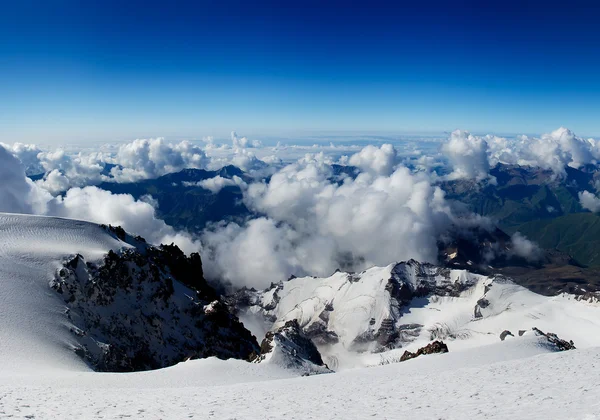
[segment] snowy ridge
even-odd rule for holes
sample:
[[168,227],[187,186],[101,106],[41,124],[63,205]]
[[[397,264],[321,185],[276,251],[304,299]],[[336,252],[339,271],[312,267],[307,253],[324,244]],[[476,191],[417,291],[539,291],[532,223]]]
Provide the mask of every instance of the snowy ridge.
[[64,258],[78,254],[86,255],[90,261],[99,261],[110,249],[115,251],[132,246],[120,240],[95,224],[67,219],[13,214],[0,214],[0,299],[0,371],[5,371],[9,367],[19,366],[21,370],[36,368],[87,369],[82,360],[69,350],[76,345],[76,340],[65,324],[68,320],[64,317],[65,305],[61,298],[49,288],[49,282],[61,265]]
[[346,273],[338,272],[327,278],[295,278],[279,283],[264,291],[242,290],[232,300],[243,303],[240,318],[245,321],[253,316],[271,321],[273,330],[292,320],[297,320],[304,331],[317,345],[327,364],[334,369],[375,364],[383,358],[390,360],[397,359],[405,349],[413,351],[433,340],[440,339],[446,342],[451,352],[496,343],[504,330],[510,330],[519,340],[518,331],[530,331],[534,327],[557,334],[562,338],[574,341],[577,347],[600,346],[600,304],[592,302],[581,301],[570,295],[547,297],[536,294],[500,276],[491,277],[411,261],[382,267],[375,267],[360,273]]
[[161,368],[187,359],[213,356],[246,359],[258,349],[258,343],[220,301],[217,294],[204,280],[201,260],[198,254],[187,255],[173,245],[149,246],[140,238],[133,238],[119,228],[96,225],[72,220],[20,215],[0,215],[0,287],[3,292],[0,299],[0,371],[17,368],[21,370],[34,369],[40,365],[48,369],[119,371],[131,371]]

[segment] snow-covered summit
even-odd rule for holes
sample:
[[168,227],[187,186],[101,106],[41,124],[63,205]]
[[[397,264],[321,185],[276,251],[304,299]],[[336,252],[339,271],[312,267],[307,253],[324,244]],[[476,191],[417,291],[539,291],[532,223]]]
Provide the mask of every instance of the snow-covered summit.
[[297,320],[304,331],[318,346],[327,364],[333,368],[373,363],[378,357],[369,353],[383,353],[392,358],[406,349],[415,350],[433,340],[442,339],[448,344],[450,351],[496,343],[504,330],[512,330],[515,336],[520,331],[529,331],[534,327],[555,333],[584,347],[600,344],[600,305],[592,302],[583,302],[570,295],[547,297],[536,294],[501,276],[487,276],[425,264],[411,260],[382,267],[374,267],[359,273],[337,272],[326,278],[302,277],[275,284],[263,291],[243,289],[231,298],[240,309],[239,316],[248,325],[257,324],[251,319],[265,319],[275,330],[291,320]]

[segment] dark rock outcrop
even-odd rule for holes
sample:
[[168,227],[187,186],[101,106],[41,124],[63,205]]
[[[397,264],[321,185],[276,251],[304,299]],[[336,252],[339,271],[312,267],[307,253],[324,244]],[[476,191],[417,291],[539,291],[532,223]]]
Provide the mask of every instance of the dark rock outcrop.
[[556,350],[561,351],[572,350],[576,349],[572,340],[568,341],[559,338],[556,334],[552,333],[545,333],[535,327],[532,328],[536,335],[546,337],[549,344],[556,348]]
[[[71,330],[76,336],[79,344],[75,350],[94,370],[120,372],[146,370],[166,367],[188,359],[210,357],[247,359],[254,352],[258,351],[258,342],[228,309],[215,292],[204,280],[200,256],[192,253],[188,258],[176,245],[165,245],[156,248],[145,245],[114,252],[110,251],[99,264],[87,262],[81,254],[67,261],[56,273],[50,285],[64,300],[67,309],[65,313],[72,325]],[[120,237],[121,231],[110,228]]]
[[502,341],[504,341],[508,335],[509,336],[514,337],[514,335],[508,330],[504,330],[500,335],[501,342]]
[[422,355],[425,355],[439,353],[448,353],[448,346],[441,341],[435,341],[423,347],[418,349],[415,353],[407,351],[404,352],[400,359],[401,362],[408,360],[413,359]]

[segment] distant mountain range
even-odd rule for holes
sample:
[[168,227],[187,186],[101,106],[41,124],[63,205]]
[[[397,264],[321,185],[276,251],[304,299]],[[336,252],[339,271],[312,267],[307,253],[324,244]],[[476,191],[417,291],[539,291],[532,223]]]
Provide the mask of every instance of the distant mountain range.
[[537,168],[505,165],[499,164],[490,171],[490,175],[494,176],[497,182],[483,185],[472,180],[459,180],[442,182],[440,186],[447,194],[448,198],[464,204],[470,211],[492,218],[502,230],[510,234],[519,231],[545,249],[555,249],[569,254],[580,264],[593,267],[600,266],[600,216],[589,212],[581,206],[578,194],[582,191],[597,192],[597,183],[600,179],[600,172],[596,166],[587,166],[580,169],[565,167],[565,177],[558,177],[551,171]]

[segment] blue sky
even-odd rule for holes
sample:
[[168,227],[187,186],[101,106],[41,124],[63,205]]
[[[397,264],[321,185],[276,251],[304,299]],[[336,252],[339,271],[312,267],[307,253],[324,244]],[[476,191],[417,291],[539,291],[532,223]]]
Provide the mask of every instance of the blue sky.
[[57,142],[116,140],[153,136],[198,138],[205,135],[224,136],[231,130],[253,135],[315,131],[338,132],[438,132],[461,128],[477,132],[512,133],[541,133],[564,125],[582,135],[600,135],[600,33],[597,29],[600,7],[591,2],[570,2],[558,7],[540,2],[498,2],[493,7],[479,1],[425,2],[421,7],[410,2],[242,2],[224,1],[160,2],[0,1],[0,141]]

